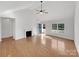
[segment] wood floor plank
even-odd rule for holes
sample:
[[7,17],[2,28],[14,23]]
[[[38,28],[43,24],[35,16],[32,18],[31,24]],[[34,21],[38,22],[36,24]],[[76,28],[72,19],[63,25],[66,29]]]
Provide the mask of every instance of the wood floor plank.
[[27,56],[25,57],[30,56],[32,57],[33,56],[39,57],[38,56],[44,57],[45,55],[46,57],[53,56],[51,57],[56,56],[78,56],[75,46],[74,42],[75,41],[66,39],[58,38],[53,36],[51,37],[52,36],[38,35],[40,36],[35,36],[31,37],[18,40],[15,40],[11,38],[3,39],[0,43],[0,56],[4,56],[11,57],[11,56],[16,57],[20,57],[18,56],[22,57]]

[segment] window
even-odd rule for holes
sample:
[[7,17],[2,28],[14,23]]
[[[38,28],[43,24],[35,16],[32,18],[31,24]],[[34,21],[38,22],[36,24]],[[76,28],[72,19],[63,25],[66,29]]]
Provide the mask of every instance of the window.
[[52,30],[57,30],[57,24],[52,24]]
[[64,24],[58,24],[58,30],[64,30]]

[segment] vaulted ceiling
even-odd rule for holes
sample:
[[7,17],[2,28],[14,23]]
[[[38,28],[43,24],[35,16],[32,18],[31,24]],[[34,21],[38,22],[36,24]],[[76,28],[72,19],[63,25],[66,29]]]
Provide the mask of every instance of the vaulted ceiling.
[[[46,9],[47,12],[48,10],[48,14],[47,15],[39,16],[41,15],[36,15],[36,17],[39,17],[37,18],[42,20],[46,19],[44,20],[49,19],[55,19],[53,20],[57,19],[61,18],[59,19],[64,18],[73,17],[74,13],[75,8],[74,10],[75,6],[75,2],[71,1],[65,1],[67,2],[63,1],[44,1],[44,7],[43,5],[44,9]],[[40,8],[40,2],[38,1],[0,1],[0,14],[2,14],[16,11],[23,9],[29,9],[33,11],[34,13],[37,12],[33,10],[41,9]]]
[[[0,1],[0,14],[2,12],[11,10],[12,11],[19,10],[25,8],[33,9],[40,6],[40,2],[38,1]],[[61,4],[59,3],[65,4],[63,3],[68,4],[73,4],[75,2],[70,1],[72,2],[65,2],[59,1],[61,2],[53,1],[47,1],[46,3],[46,0],[44,4],[48,4],[47,5],[52,3],[53,4],[58,4],[56,3]]]

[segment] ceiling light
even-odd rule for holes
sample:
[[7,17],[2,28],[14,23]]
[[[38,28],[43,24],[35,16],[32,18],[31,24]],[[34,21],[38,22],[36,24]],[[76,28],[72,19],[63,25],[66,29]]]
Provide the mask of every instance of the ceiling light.
[[35,14],[47,14],[49,13],[45,11],[47,10],[43,9],[42,5],[43,7],[43,1],[39,1],[41,2],[41,9],[39,10],[35,10],[38,12]]

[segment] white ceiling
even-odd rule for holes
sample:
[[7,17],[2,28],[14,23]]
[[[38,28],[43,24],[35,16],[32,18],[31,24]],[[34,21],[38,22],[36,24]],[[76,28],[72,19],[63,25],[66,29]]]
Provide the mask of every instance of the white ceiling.
[[39,5],[39,2],[35,1],[0,1],[0,14],[4,12],[7,12],[14,11],[25,8],[31,8],[29,7],[33,8],[35,6]]
[[[65,1],[67,2],[63,1],[44,1],[45,3],[44,2],[44,6],[46,10],[47,12],[48,10],[48,14],[43,16],[37,15],[35,16],[39,19],[43,20],[46,19],[44,20],[49,19],[53,19],[53,20],[57,19],[61,18],[59,19],[64,18],[73,17],[74,13],[74,7],[75,9],[74,5],[75,7],[75,2],[71,1]],[[35,10],[39,9],[40,5],[40,2],[38,1],[0,1],[0,14],[11,12],[16,11],[18,10],[27,8],[28,9]],[[35,11],[34,10],[34,12],[35,12]]]
[[[40,2],[38,1],[0,1],[0,13],[1,13],[5,11],[14,11],[25,8],[33,9],[39,6],[40,6]],[[59,1],[61,2],[53,1],[52,2],[50,1],[51,2],[47,1],[48,2],[44,1],[45,3],[46,4],[50,4],[48,3],[52,4],[51,3],[53,4],[60,3],[60,2],[69,4],[70,3],[71,4],[73,2],[65,2]],[[46,5],[46,6],[47,6],[48,5]]]

